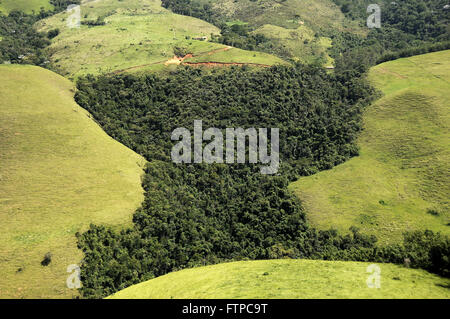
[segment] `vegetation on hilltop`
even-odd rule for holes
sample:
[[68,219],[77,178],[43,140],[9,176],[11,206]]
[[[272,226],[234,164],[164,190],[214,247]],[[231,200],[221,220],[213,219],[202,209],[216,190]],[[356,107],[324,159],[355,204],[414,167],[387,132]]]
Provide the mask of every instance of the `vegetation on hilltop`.
[[69,4],[79,4],[81,0],[50,0],[51,4],[53,5],[51,9],[47,7],[40,7],[40,11],[30,13],[29,6],[33,6],[34,3],[10,2],[3,0],[3,4],[15,10],[8,10],[7,15],[3,15],[0,11],[0,63],[4,62],[16,64],[31,64],[50,68],[49,53],[45,50],[50,44],[52,38],[56,37],[59,33],[59,29],[51,29],[46,32],[39,32],[34,28],[34,24],[38,21],[49,16],[53,15],[66,9]]
[[[347,32],[336,32],[332,34],[333,46],[330,50],[331,56],[336,59],[337,67],[353,70],[360,68],[368,68],[378,63],[415,54],[433,52],[432,48],[442,50],[450,48],[450,8],[445,9],[446,1],[438,0],[427,1],[423,0],[414,0],[396,1],[385,0],[380,3],[381,11],[381,28],[374,28],[364,37]],[[372,2],[365,0],[352,1],[344,0],[334,0],[348,17],[354,19],[364,26],[368,17],[367,6]]]
[[257,63],[271,65],[285,63],[282,59],[270,54],[245,50],[233,50],[230,55],[216,53],[229,48],[225,45],[206,41],[220,32],[218,28],[202,20],[176,14],[161,7],[161,3],[156,0],[129,0],[125,1],[107,0],[82,5],[81,27],[77,29],[65,28],[68,13],[61,13],[38,22],[35,26],[41,31],[47,32],[53,29],[59,29],[61,33],[53,39],[49,50],[51,54],[51,61],[66,76],[73,78],[89,74],[101,74],[128,71],[163,72],[169,72],[182,62],[173,58],[175,54],[174,48],[184,48],[185,53],[189,53],[197,57],[202,57],[206,62],[211,61],[222,63],[235,62],[244,63]]
[[[381,31],[388,32],[394,29],[399,30],[407,35],[412,35],[421,40],[430,40],[435,41],[450,40],[450,29],[449,25],[450,13],[450,7],[445,6],[449,4],[447,0],[404,0],[396,2],[389,0],[382,0],[377,2],[381,9],[382,21]],[[370,0],[333,0],[341,9],[344,14],[353,19],[365,22],[368,16],[367,9],[368,5],[372,3]]]
[[[359,5],[353,4],[348,12],[345,3],[337,2],[348,17],[348,21],[344,19],[337,6],[324,9],[325,4],[329,4],[328,0],[314,4],[300,3],[288,0],[282,6],[271,0],[255,3],[246,1],[230,6],[228,0],[212,3],[202,0],[163,0],[162,5],[174,12],[199,18],[215,24],[220,30],[206,24],[200,29],[196,28],[197,23],[191,19],[171,15],[154,1],[148,0],[144,3],[139,3],[134,0],[123,2],[101,1],[83,7],[82,27],[75,35],[64,26],[67,12],[37,23],[40,33],[33,30],[32,24],[41,19],[64,9],[67,5],[78,1],[62,0],[52,2],[55,8],[52,13],[42,11],[38,15],[28,18],[22,17],[18,20],[17,13],[10,17],[0,17],[4,25],[12,22],[24,24],[15,35],[11,35],[11,27],[0,29],[1,36],[5,39],[0,50],[0,59],[14,63],[29,63],[49,67],[56,69],[71,76],[112,72],[140,67],[160,71],[163,64],[171,58],[172,47],[185,47],[191,53],[202,53],[222,48],[226,45],[248,50],[239,52],[240,60],[229,61],[226,54],[208,54],[208,61],[220,62],[261,63],[252,58],[251,51],[255,50],[277,55],[285,59],[300,60],[304,62],[350,70],[362,68],[366,70],[375,63],[403,56],[408,50],[424,52],[434,43],[449,40],[448,21],[449,10],[441,8],[441,0],[428,3],[409,1],[396,4],[383,4],[383,28],[368,30],[363,27],[367,15],[364,1],[360,1]],[[264,64],[283,63],[280,59],[267,55]],[[201,34],[214,42],[192,40]],[[448,42],[432,48],[446,48],[450,46]],[[47,37],[53,39],[50,49],[44,50],[49,44]],[[314,19],[305,19],[306,13],[314,15]],[[292,8],[294,12],[288,13],[285,8]],[[389,17],[385,18],[384,11],[389,12]],[[267,15],[275,9],[276,14]],[[173,25],[168,31],[166,25]],[[20,30],[26,28],[26,35]],[[93,39],[102,39],[101,43]]]
[[48,59],[47,55],[43,50],[50,44],[50,40],[47,37],[46,33],[38,32],[33,28],[33,25],[41,16],[31,15],[17,11],[13,11],[7,16],[0,15],[0,37],[2,38],[0,42],[0,62],[7,61],[14,63],[23,63],[41,65]]
[[70,5],[79,5],[81,4],[81,0],[50,0],[50,3],[54,6],[55,10],[53,11],[58,12],[60,12],[67,9]]
[[[331,1],[292,1],[288,0],[281,2],[270,0],[257,1],[245,0],[232,1],[228,0],[213,1],[205,0],[162,0],[163,6],[179,14],[194,16],[211,22],[221,29],[221,35],[214,38],[214,41],[243,48],[267,52],[277,55],[285,59],[299,59],[304,62],[331,65],[332,59],[340,59],[334,64],[338,64],[345,60],[352,60],[367,68],[373,65],[385,54],[450,40],[450,30],[449,26],[450,8],[445,9],[446,0],[425,1],[421,0],[409,0],[398,2],[385,0],[381,2],[382,16],[382,27],[378,29],[367,29],[366,22],[368,16],[367,7],[371,2],[364,0],[353,1],[345,0],[334,0],[337,6],[333,5]],[[322,45],[332,38],[332,45]],[[246,23],[234,23],[233,21],[243,21]],[[351,68],[358,68],[358,65],[351,65]],[[345,66],[349,66],[348,61]]]
[[[213,37],[213,41],[246,49],[261,51],[276,55],[282,58],[323,65],[330,61],[326,51],[328,45],[323,45],[322,30],[342,30],[347,23],[352,24],[352,21],[345,21],[344,16],[337,7],[327,0],[315,1],[301,1],[287,0],[282,2],[271,0],[258,1],[242,0],[237,1],[221,0],[217,1],[201,0],[162,0],[162,5],[176,13],[196,17],[207,21],[221,28],[221,35]],[[353,22],[353,27],[357,29],[357,24]]]

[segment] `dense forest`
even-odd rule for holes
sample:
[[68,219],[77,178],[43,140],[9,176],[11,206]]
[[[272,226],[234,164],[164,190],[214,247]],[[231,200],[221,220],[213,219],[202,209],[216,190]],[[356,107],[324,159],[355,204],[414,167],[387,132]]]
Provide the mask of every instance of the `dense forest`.
[[[333,41],[333,46],[330,50],[331,56],[337,59],[336,63],[338,67],[350,69],[356,67],[367,68],[378,63],[410,55],[414,52],[425,53],[450,48],[450,7],[446,7],[448,1],[442,0],[431,1],[417,0],[408,0],[396,2],[385,0],[380,2],[381,16],[381,28],[371,28],[366,38],[347,32],[330,34]],[[361,25],[365,25],[368,16],[367,7],[371,2],[366,0],[333,0],[349,18],[359,21]]]
[[[402,262],[404,258],[411,258],[413,267],[421,267],[446,275],[448,270],[449,239],[430,232],[409,234],[404,245],[377,247],[375,237],[362,235],[353,227],[350,235],[343,236],[333,230],[317,231],[308,225],[300,201],[287,190],[288,182],[299,176],[311,174],[334,166],[357,154],[355,139],[361,128],[361,111],[376,95],[364,78],[364,74],[328,74],[322,68],[298,64],[293,67],[278,66],[258,71],[236,68],[208,72],[197,69],[181,69],[165,78],[152,75],[99,77],[89,76],[78,81],[77,102],[92,113],[96,119],[110,135],[146,157],[148,163],[144,180],[145,201],[133,216],[134,227],[119,233],[105,227],[92,225],[89,231],[78,235],[79,247],[86,254],[82,266],[83,296],[90,298],[103,297],[133,284],[179,269],[231,260],[283,258],[302,258]],[[195,119],[202,119],[205,127],[263,127],[280,129],[280,145],[281,169],[276,176],[261,175],[256,164],[173,164],[170,159],[170,150],[174,143],[170,140],[171,131],[177,127],[191,128]]]
[[[382,29],[395,29],[409,35],[414,35],[417,39],[435,41],[450,40],[450,30],[449,26],[450,12],[450,7],[448,7],[448,1],[444,0],[436,0],[432,1],[422,0],[405,0],[396,2],[388,0],[382,0],[377,2],[381,10]],[[341,9],[342,12],[352,19],[365,21],[368,16],[367,7],[374,1],[364,0],[333,0]]]
[[0,15],[0,35],[1,39],[0,44],[0,61],[8,61],[12,63],[26,63],[38,65],[43,65],[47,59],[44,49],[51,43],[46,34],[38,32],[33,28],[33,24],[40,19],[40,16],[30,15],[17,11],[13,11],[7,16]]
[[66,10],[69,6],[70,5],[77,5],[81,4],[81,0],[50,0],[50,2],[54,7],[54,13],[60,12]]

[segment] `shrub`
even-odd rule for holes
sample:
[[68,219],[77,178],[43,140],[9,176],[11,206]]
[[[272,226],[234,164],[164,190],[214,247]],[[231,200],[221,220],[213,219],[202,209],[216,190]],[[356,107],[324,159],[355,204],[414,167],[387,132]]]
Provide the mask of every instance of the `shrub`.
[[56,29],[50,30],[47,35],[48,38],[51,39],[52,39],[59,35],[60,31],[57,27]]
[[47,266],[51,263],[52,259],[52,255],[49,251],[48,253],[46,253],[43,260],[41,261],[41,265],[43,266]]

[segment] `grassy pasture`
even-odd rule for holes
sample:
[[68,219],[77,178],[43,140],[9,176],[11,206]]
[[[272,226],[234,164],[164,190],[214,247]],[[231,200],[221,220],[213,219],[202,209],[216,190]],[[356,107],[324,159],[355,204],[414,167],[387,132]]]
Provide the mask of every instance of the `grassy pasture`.
[[365,233],[374,234],[383,242],[395,242],[401,239],[402,232],[410,230],[429,229],[449,234],[450,212],[449,198],[450,190],[450,115],[448,104],[450,97],[450,51],[442,51],[384,63],[373,68],[370,72],[370,81],[383,92],[384,96],[365,111],[364,118],[364,130],[359,138],[360,155],[333,169],[300,179],[289,186],[303,202],[308,212],[307,216],[312,224],[321,228],[333,227],[341,231],[347,231],[350,226],[355,225]]
[[37,14],[42,6],[45,10],[49,10],[53,9],[53,7],[48,0],[0,0],[0,12],[7,14],[13,10],[17,10],[22,11],[26,13],[32,13],[33,11]]
[[[77,295],[77,291],[66,288],[67,266],[80,263],[83,254],[77,249],[75,233],[86,230],[90,223],[112,225],[117,227],[130,226],[133,212],[143,200],[141,181],[143,158],[108,136],[73,99],[74,86],[71,82],[47,70],[32,66],[4,65],[0,67],[0,163],[0,268],[2,272],[0,279],[0,298],[69,298]],[[41,262],[48,251],[53,255],[51,263],[42,267]]]
[[[108,73],[119,70],[133,69],[135,71],[141,69],[136,67],[141,67],[147,71],[154,71],[158,72],[164,70],[164,63],[173,57],[173,46],[186,47],[190,53],[197,54],[227,47],[226,46],[206,41],[194,40],[192,38],[205,36],[209,38],[213,34],[219,34],[219,29],[212,25],[199,19],[175,14],[161,7],[160,0],[131,0],[120,2],[113,0],[103,0],[98,2],[85,3],[81,8],[81,15],[82,21],[88,21],[95,20],[99,17],[104,17],[106,25],[90,27],[86,25],[71,29],[66,27],[68,13],[64,12],[44,20],[37,25],[38,29],[47,31],[54,28],[59,28],[62,32],[54,39],[50,48],[53,62],[71,77],[88,74]],[[253,57],[253,52],[241,50],[231,58],[241,58],[242,62],[259,63]],[[279,59],[266,54],[264,60],[270,64],[278,63]],[[223,60],[231,59],[222,56]]]
[[162,298],[189,299],[229,298],[234,299],[284,298],[291,299],[318,298],[324,299],[329,298],[439,298],[448,299],[450,295],[448,287],[450,281],[422,270],[409,269],[390,264],[378,264],[381,270],[380,279],[380,288],[368,288],[366,281],[370,275],[367,271],[369,263],[326,261],[298,260],[286,260],[248,261],[227,263],[178,271],[127,288],[109,297],[113,299],[158,299]]
[[204,62],[212,62],[210,61],[225,63],[250,63],[267,65],[280,64],[286,64],[286,62],[281,59],[265,53],[259,52],[255,52],[244,50],[237,48],[231,48],[227,50],[221,50],[216,52],[212,54],[206,54],[184,60],[187,62],[193,63]]

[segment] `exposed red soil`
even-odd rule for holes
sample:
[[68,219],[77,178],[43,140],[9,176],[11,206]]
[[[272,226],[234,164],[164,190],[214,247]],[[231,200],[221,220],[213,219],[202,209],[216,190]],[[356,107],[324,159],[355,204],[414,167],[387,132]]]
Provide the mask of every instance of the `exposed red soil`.
[[[175,56],[169,60],[165,60],[151,63],[142,65],[135,66],[124,69],[114,71],[109,74],[119,74],[130,70],[142,68],[153,65],[159,64],[163,64],[167,65],[172,64],[181,64],[195,67],[200,66],[212,67],[233,66],[243,66],[245,65],[263,67],[270,67],[270,65],[261,64],[253,63],[244,63],[232,62],[228,63],[222,62],[216,62],[212,61],[208,62],[185,62],[186,59],[207,55],[211,55],[223,51],[228,51],[234,47],[228,46],[226,47],[217,49],[209,51],[206,51],[195,54],[188,54],[183,57],[179,57]],[[173,62],[176,61],[177,63]]]

